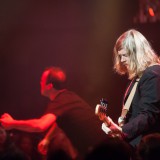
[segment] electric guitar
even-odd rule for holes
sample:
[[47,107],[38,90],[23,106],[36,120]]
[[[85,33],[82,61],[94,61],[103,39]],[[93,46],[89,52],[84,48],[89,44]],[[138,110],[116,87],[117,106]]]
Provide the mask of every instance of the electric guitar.
[[[97,105],[95,109],[95,113],[99,118],[100,120],[104,122],[106,126],[110,128],[111,126],[112,130],[110,133],[112,134],[109,134],[113,137],[118,137],[116,136],[121,137],[122,137],[122,131],[121,127],[120,127],[116,124],[114,123],[112,119],[108,116],[106,116],[106,113],[108,104],[107,100],[106,100],[102,98],[102,100],[100,100],[100,104]],[[108,130],[107,132],[109,133]]]
[[99,119],[105,123],[107,125],[105,126],[110,126],[113,122],[111,118],[107,116],[106,115],[108,105],[108,101],[107,100],[102,98],[102,100],[100,100],[100,104],[97,105],[95,109],[95,113],[99,118]]

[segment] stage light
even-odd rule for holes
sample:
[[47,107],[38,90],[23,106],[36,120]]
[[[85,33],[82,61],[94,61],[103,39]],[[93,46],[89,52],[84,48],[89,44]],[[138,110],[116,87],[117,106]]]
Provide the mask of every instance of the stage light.
[[133,22],[136,23],[148,23],[152,22],[151,23],[155,22],[160,21],[160,0],[139,0],[139,8],[137,7],[138,8],[137,15],[133,18]]
[[155,15],[153,8],[149,7],[148,11],[150,16],[154,17]]

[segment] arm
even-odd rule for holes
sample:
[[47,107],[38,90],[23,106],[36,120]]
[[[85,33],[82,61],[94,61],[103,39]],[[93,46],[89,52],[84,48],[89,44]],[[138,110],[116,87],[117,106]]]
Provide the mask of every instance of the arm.
[[44,138],[39,142],[38,146],[38,150],[42,155],[46,155],[47,154],[48,146],[53,136],[55,129],[57,125],[55,122],[53,125],[49,130]]
[[56,121],[56,117],[55,115],[50,113],[46,114],[38,119],[21,120],[16,120],[11,117],[8,113],[4,113],[1,117],[0,121],[3,127],[8,130],[12,129],[16,129],[29,132],[42,132],[46,130],[50,125]]

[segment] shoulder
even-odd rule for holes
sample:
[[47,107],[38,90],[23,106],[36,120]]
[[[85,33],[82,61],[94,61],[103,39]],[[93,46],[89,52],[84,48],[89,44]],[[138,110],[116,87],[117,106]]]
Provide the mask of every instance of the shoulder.
[[69,90],[65,90],[65,91],[59,94],[56,98],[58,101],[58,99],[62,99],[67,101],[71,101],[72,99],[72,101],[77,100],[81,100],[82,102],[82,99],[79,95],[74,92]]
[[160,78],[160,65],[153,65],[155,66],[151,66],[147,68],[146,69],[143,74],[141,78],[142,79],[144,80],[149,78],[158,77]]

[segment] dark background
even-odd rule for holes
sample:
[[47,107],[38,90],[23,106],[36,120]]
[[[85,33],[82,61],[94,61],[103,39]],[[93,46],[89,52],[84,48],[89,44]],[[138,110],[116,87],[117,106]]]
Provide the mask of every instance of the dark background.
[[107,98],[109,102],[108,113],[114,120],[120,115],[123,94],[129,82],[127,77],[117,75],[113,70],[113,60],[112,53],[115,42],[120,35],[125,31],[131,28],[137,29],[146,36],[158,54],[160,47],[159,43],[160,39],[159,37],[160,26],[159,22],[153,23],[133,23],[133,19],[138,11],[138,0],[131,1],[127,0],[37,0],[6,0],[4,1],[0,0],[0,114],[7,112],[17,119],[24,119],[37,117],[41,116],[44,111],[47,98],[40,96],[40,77],[45,67],[50,66],[60,66],[67,72],[69,88],[77,93],[89,103],[94,108],[102,97]]

